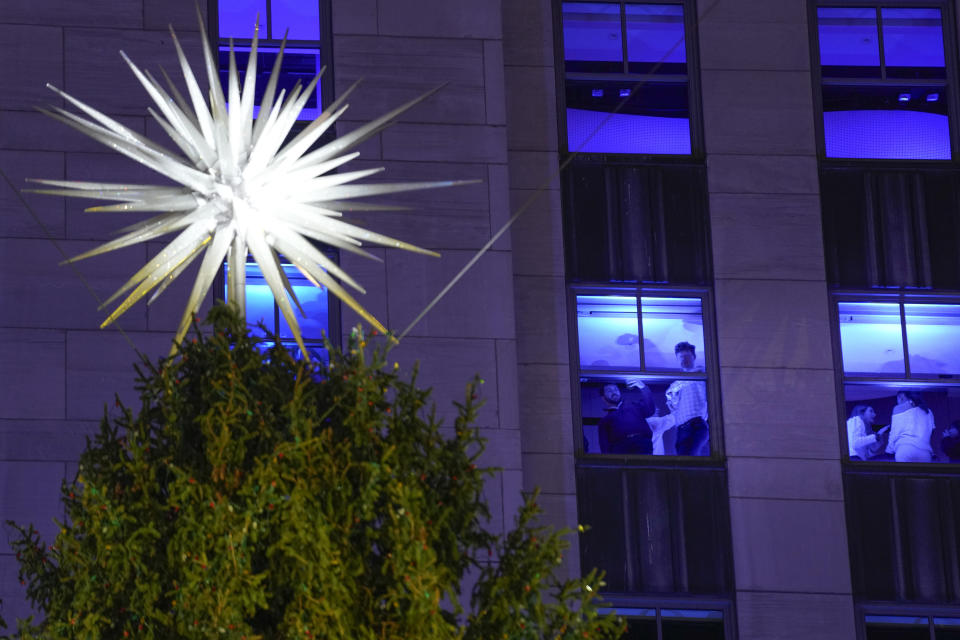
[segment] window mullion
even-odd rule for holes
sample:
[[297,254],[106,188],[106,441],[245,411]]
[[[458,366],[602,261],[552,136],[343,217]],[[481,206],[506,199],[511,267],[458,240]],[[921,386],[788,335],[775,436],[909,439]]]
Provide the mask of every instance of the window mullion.
[[903,345],[904,371],[905,378],[909,379],[911,378],[909,352],[907,332],[905,310],[905,305],[902,300],[899,305],[901,332]]
[[641,371],[646,371],[643,327],[642,314],[642,292],[638,292],[636,296],[637,308],[638,347],[640,356],[640,367]]
[[[877,6],[876,9],[876,19],[878,39],[879,56],[881,80],[886,80],[886,71],[882,19],[881,7]],[[269,2],[272,0],[266,0]]]
[[620,2],[620,9],[621,40],[622,52],[622,69],[624,74],[630,73],[629,72],[627,33],[625,2]]

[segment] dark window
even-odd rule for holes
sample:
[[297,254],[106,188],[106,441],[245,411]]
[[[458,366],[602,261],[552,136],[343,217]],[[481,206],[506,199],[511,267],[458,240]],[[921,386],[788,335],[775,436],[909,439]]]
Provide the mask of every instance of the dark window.
[[945,7],[820,6],[815,10],[817,45],[821,82],[824,154],[826,158],[948,160],[952,157],[950,116],[952,84],[944,51],[949,17]]
[[865,615],[865,640],[960,640],[960,618],[950,617],[895,615]]
[[566,147],[571,152],[618,154],[653,154],[686,155],[691,154],[690,101],[685,3],[562,2],[562,22],[566,107]]
[[708,369],[714,366],[712,352],[706,343],[709,333],[704,326],[704,298],[702,293],[670,293],[658,290],[624,291],[619,293],[584,289],[575,294],[577,350],[579,369],[583,453],[604,455],[711,456],[710,426],[714,420],[709,401]]
[[900,462],[960,462],[960,303],[943,297],[895,295],[837,299],[836,308],[842,365],[848,454],[852,460],[894,460]]
[[726,638],[724,627],[724,612],[719,610],[675,608],[618,607],[616,608],[601,608],[601,613],[615,612],[626,620],[627,629],[620,640],[722,640]]

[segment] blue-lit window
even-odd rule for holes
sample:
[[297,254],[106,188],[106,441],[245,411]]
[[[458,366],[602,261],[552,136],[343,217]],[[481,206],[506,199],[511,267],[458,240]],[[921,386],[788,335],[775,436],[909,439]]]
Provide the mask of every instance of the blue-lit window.
[[725,636],[723,611],[717,610],[682,608],[636,607],[600,608],[601,615],[613,612],[625,619],[627,631],[620,637],[624,640],[724,640]]
[[575,294],[578,374],[580,383],[581,446],[585,454],[629,456],[640,455],[711,456],[708,369],[713,365],[704,327],[704,300],[701,295],[686,293],[673,295],[661,291],[619,292],[581,290]]
[[[326,362],[329,358],[323,342],[330,329],[330,315],[328,290],[324,287],[316,287],[304,277],[294,265],[282,264],[283,271],[302,309],[302,313],[291,299],[304,344],[313,360]],[[261,338],[266,336],[261,325],[265,326],[270,335],[278,335],[281,343],[299,359],[302,355],[289,326],[275,301],[273,295],[258,266],[249,262],[246,266],[246,315],[252,334]],[[271,346],[273,342],[263,342],[265,348]],[[225,273],[224,282],[228,280]]]
[[[233,41],[241,81],[245,81],[245,72],[250,49],[250,44],[258,17],[260,26],[257,62],[257,76],[254,113],[259,114],[259,105],[282,40],[286,35],[288,43],[284,51],[277,91],[286,90],[287,95],[299,81],[304,87],[318,74],[324,63],[321,36],[321,13],[320,0],[240,0],[219,3],[218,16],[219,40],[219,65],[221,84],[226,87],[229,59],[230,41]],[[314,120],[323,110],[323,85],[328,76],[320,80],[300,115],[300,120]]]
[[952,89],[948,80],[945,52],[945,13],[938,7],[899,8],[868,6],[820,6],[816,12],[820,73],[822,82],[824,153],[827,158],[849,158],[927,160],[949,160],[951,156],[949,93]]
[[563,38],[565,78],[567,149],[571,152],[615,154],[656,154],[687,155],[691,154],[690,107],[688,80],[687,44],[685,36],[685,5],[680,3],[587,2],[562,2]]
[[854,460],[891,460],[901,462],[960,462],[960,302],[934,297],[884,296],[863,300],[838,300],[836,308],[841,351],[848,456]]
[[917,616],[903,615],[865,615],[865,640],[960,640],[960,617],[948,617],[921,615]]

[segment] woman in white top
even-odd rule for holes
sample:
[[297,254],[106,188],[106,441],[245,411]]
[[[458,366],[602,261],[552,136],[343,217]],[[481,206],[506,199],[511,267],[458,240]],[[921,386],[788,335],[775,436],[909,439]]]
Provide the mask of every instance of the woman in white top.
[[880,431],[875,433],[872,428],[877,415],[873,407],[865,405],[856,405],[853,410],[850,417],[847,421],[847,437],[849,449],[849,456],[851,460],[867,460],[878,453],[879,439],[889,427],[885,427]]
[[910,389],[897,393],[897,404],[894,408],[891,420],[891,432],[886,451],[894,454],[896,462],[931,462],[933,453],[930,443],[930,438],[934,428],[934,419],[931,411],[926,406],[920,394]]

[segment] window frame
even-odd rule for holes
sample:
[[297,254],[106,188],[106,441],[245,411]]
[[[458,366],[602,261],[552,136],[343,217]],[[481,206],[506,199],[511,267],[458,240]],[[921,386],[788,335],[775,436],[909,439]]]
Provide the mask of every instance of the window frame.
[[597,604],[598,608],[602,610],[613,610],[626,619],[628,616],[619,613],[619,609],[656,609],[657,640],[662,640],[661,613],[663,609],[713,610],[722,612],[724,635],[725,640],[734,640],[738,637],[734,601],[728,598],[707,596],[663,597],[650,597],[627,594],[611,593],[603,593]]
[[960,607],[955,605],[917,604],[906,605],[877,602],[856,602],[855,606],[856,626],[856,640],[866,640],[866,617],[875,615],[888,616],[919,617],[929,617],[928,624],[930,636],[930,640],[935,640],[933,619],[938,617],[955,618],[960,618]]
[[[810,57],[810,68],[814,105],[814,126],[817,157],[823,166],[860,166],[869,165],[888,168],[930,165],[935,166],[954,165],[960,163],[960,110],[957,82],[960,78],[958,73],[957,36],[957,23],[952,0],[900,0],[896,2],[881,2],[865,0],[807,0],[807,16]],[[946,78],[942,84],[946,84],[946,94],[951,155],[951,159],[895,159],[873,158],[827,158],[823,119],[823,78],[821,70],[817,10],[822,7],[895,9],[906,8],[938,8],[941,12]],[[870,86],[882,85],[884,81],[880,79],[850,79],[849,83]],[[923,84],[922,81],[911,82],[905,79],[898,84]]]
[[[891,460],[850,460],[846,424],[847,418],[845,388],[846,384],[886,384],[903,382],[903,386],[960,388],[960,374],[948,381],[935,378],[909,378],[909,347],[907,342],[904,304],[950,304],[960,306],[960,291],[896,290],[879,291],[875,290],[845,290],[831,292],[829,296],[829,311],[834,364],[839,443],[842,463],[848,471],[878,469],[890,471],[956,474],[960,471],[960,465],[940,462],[898,462]],[[900,376],[846,376],[843,366],[838,304],[844,302],[874,302],[900,305],[902,342],[904,350],[904,373]]]
[[[576,283],[568,286],[567,309],[568,313],[571,397],[573,421],[574,453],[578,464],[609,466],[706,466],[715,467],[723,464],[724,456],[721,421],[719,374],[715,313],[712,288],[703,286],[652,286],[648,284]],[[687,377],[695,379],[706,377],[710,452],[710,456],[698,456],[590,453],[583,451],[583,428],[581,376],[600,375],[653,377],[675,380]],[[641,297],[676,297],[700,299],[703,324],[704,344],[701,348],[704,359],[704,370],[702,375],[691,375],[681,371],[654,371],[622,369],[597,370],[580,368],[580,357],[576,299],[578,295],[608,295],[635,296],[637,300],[637,316],[641,358],[643,351]]]
[[[703,133],[699,55],[699,38],[697,28],[696,0],[571,0],[578,2],[605,4],[677,5],[682,6],[684,15],[684,33],[687,70],[687,88],[691,153],[686,155],[643,153],[636,154],[579,152],[569,150],[567,146],[566,97],[566,78],[562,10],[563,0],[553,0],[554,54],[555,61],[558,149],[562,159],[573,154],[594,161],[619,160],[628,162],[689,163],[692,159],[703,163],[706,157]],[[650,74],[581,74],[585,76],[596,76],[598,80],[622,79],[627,81],[644,82],[655,77]],[[626,33],[622,31],[621,38],[625,43]]]

